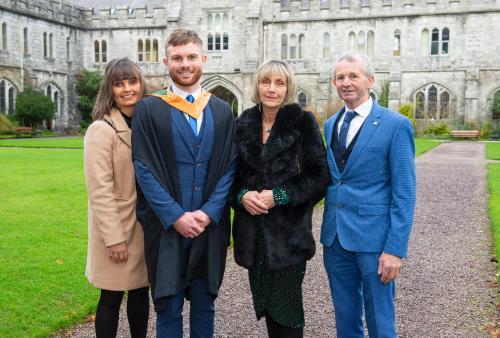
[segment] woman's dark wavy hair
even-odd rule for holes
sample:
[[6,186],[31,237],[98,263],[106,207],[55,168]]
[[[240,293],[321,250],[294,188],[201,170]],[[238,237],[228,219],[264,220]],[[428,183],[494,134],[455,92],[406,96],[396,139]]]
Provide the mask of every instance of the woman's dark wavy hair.
[[112,87],[114,82],[118,81],[136,79],[141,83],[142,94],[139,96],[144,97],[146,90],[146,84],[144,78],[138,65],[127,57],[122,58],[117,58],[110,61],[106,66],[103,81],[99,90],[94,108],[92,114],[93,121],[102,119],[106,114],[110,114],[112,108],[117,108],[113,95]]

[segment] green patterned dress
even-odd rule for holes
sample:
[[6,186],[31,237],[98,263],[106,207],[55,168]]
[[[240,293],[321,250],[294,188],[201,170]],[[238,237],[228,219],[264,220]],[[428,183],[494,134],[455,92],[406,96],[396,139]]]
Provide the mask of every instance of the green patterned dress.
[[[263,225],[261,221],[256,230],[256,249],[254,259],[254,265],[249,270],[249,277],[254,307],[257,319],[259,319],[266,315],[270,317],[275,322],[283,326],[294,328],[304,328],[304,315],[302,297],[302,283],[304,278],[306,267],[306,261],[289,267],[276,270],[269,270],[267,267],[264,240]],[[283,189],[273,189],[276,205],[283,205],[288,203],[288,197]],[[240,199],[249,190],[243,189],[237,198]]]

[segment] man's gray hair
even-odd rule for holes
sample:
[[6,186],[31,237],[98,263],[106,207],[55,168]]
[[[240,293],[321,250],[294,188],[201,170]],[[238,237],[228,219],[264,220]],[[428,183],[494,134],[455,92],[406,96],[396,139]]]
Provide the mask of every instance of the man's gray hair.
[[333,77],[335,80],[336,74],[336,67],[341,61],[346,60],[350,62],[354,62],[359,61],[363,64],[364,71],[367,76],[373,76],[375,75],[374,68],[370,59],[367,55],[359,53],[356,53],[346,52],[339,57],[335,65],[333,72]]

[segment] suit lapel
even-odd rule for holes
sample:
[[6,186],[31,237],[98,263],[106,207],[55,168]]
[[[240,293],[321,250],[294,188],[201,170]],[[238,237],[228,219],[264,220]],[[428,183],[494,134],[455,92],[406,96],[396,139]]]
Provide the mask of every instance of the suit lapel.
[[131,147],[131,131],[121,114],[117,109],[112,109],[112,110],[109,117],[110,122],[112,123],[115,128],[118,137],[125,143],[130,147]]
[[339,171],[331,145],[333,140],[333,135],[336,123],[340,116],[342,116],[343,112],[344,112],[345,108],[342,108],[339,112],[334,115],[328,123],[325,131],[326,133],[326,146],[328,159],[327,159],[330,164],[330,166],[329,166],[333,171],[336,177],[339,175]]
[[353,148],[346,165],[344,172],[347,172],[353,165],[359,156],[363,151],[365,147],[369,142],[374,133],[380,125],[381,110],[375,102],[373,102],[372,109],[370,113],[367,117],[363,125],[357,140]]

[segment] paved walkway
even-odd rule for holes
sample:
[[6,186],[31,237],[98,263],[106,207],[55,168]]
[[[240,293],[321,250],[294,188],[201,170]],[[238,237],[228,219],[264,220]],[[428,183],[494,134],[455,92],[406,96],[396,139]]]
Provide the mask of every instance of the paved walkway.
[[[486,165],[484,144],[476,142],[455,142],[444,144],[417,158],[418,188],[416,216],[410,246],[410,257],[405,264],[404,273],[398,278],[397,295],[397,326],[400,337],[491,337],[483,328],[495,322],[494,291],[492,282],[495,267],[491,260],[491,237],[487,211]],[[216,337],[267,337],[263,320],[256,322],[254,317],[246,270],[236,266],[230,252],[224,282],[217,302]],[[330,293],[322,261],[322,247],[318,244],[316,256],[309,262],[304,285],[304,298],[306,314],[305,337],[336,337]],[[93,322],[74,327],[70,335],[76,337],[93,337]],[[315,233],[318,240],[322,209],[318,208],[315,213]],[[125,317],[121,318],[120,334],[123,338],[129,336]],[[154,337],[154,315],[152,311],[149,336]]]

